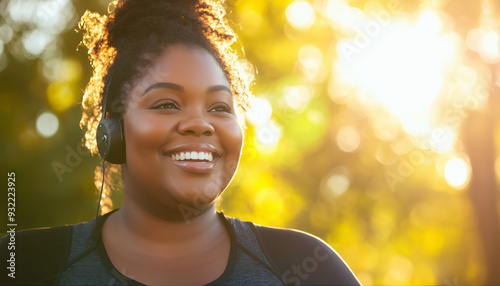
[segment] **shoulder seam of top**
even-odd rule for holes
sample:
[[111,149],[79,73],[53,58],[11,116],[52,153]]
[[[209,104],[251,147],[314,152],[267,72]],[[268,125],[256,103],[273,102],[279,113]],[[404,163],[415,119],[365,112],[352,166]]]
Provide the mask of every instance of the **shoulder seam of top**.
[[257,241],[264,255],[268,260],[271,265],[275,270],[278,274],[283,275],[276,266],[273,259],[272,258],[269,254],[263,242],[259,232],[256,227],[254,223],[250,223],[251,229],[254,233],[257,239]]
[[[69,258],[70,252],[71,252],[73,233],[73,226],[72,226],[68,228],[66,236],[66,248],[64,258],[58,268],[58,271],[55,278],[60,278],[62,273],[60,273],[63,269]],[[59,281],[54,281],[54,285],[55,284],[59,283]]]
[[58,272],[55,280],[54,283],[58,285],[59,281],[68,268],[70,267],[79,260],[90,254],[90,253],[96,249],[96,247],[95,243],[93,243],[85,250],[81,252],[70,260],[71,261],[67,261],[69,258],[71,253],[72,243],[73,233],[75,230],[75,226],[84,224],[89,222],[83,222],[85,223],[74,224],[76,225],[71,225],[71,232],[70,241],[71,241],[69,250],[67,253],[68,257],[66,258],[64,262],[61,266],[59,271]]
[[[253,253],[237,240],[237,246],[245,252],[253,259],[257,262],[264,266],[266,268],[282,282],[284,283],[282,278],[281,277],[281,273],[277,270],[275,266],[270,259],[269,264],[264,261]],[[257,236],[255,236],[256,240],[257,240],[260,249],[266,259],[269,260],[269,257],[264,252]],[[252,233],[255,235],[255,233],[253,230],[253,225],[255,225],[251,222],[243,221],[239,220],[244,224],[248,224],[252,230]]]

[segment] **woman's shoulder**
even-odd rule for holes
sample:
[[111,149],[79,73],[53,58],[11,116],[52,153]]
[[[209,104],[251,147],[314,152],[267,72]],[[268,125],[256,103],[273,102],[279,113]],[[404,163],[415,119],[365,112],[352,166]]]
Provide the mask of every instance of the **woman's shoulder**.
[[6,271],[0,279],[1,284],[6,283],[12,285],[39,283],[50,283],[50,279],[53,277],[61,263],[63,262],[67,251],[67,247],[71,240],[71,225],[65,225],[63,226],[51,227],[30,229],[18,231],[10,229],[8,233],[0,239],[0,245],[3,261],[7,261],[7,267],[3,268],[2,272]]
[[293,285],[361,285],[351,270],[339,254],[333,248],[320,238],[309,233],[293,229],[279,228],[256,224],[252,222],[235,219],[251,228],[254,232],[260,246],[264,253],[282,276],[282,279]]
[[18,285],[39,283],[44,284],[52,284],[53,280],[56,276],[60,268],[67,259],[70,253],[75,234],[81,235],[84,240],[89,236],[93,229],[94,219],[86,222],[49,227],[37,228],[15,231],[15,228],[11,228],[6,235],[0,238],[0,247],[2,255],[1,259],[7,262],[7,268],[3,268],[2,272],[7,271],[0,279],[0,284]]
[[255,224],[255,229],[258,239],[270,258],[283,276],[282,278],[291,284],[300,285],[359,285],[359,282],[351,270],[339,254],[329,245],[321,239],[311,234],[299,230],[270,227]]
[[70,230],[71,225],[61,225],[63,226],[44,227],[28,229],[20,230],[16,231],[15,227],[10,229],[5,236],[0,238],[1,243],[7,243],[11,240],[18,242],[25,242],[27,241],[31,242],[34,240],[42,241],[47,240],[47,242],[51,242],[49,240],[55,236],[64,236],[64,234]]
[[259,236],[260,239],[266,243],[271,245],[275,248],[289,248],[301,246],[299,247],[304,248],[310,248],[317,249],[323,249],[326,253],[335,252],[327,243],[320,238],[316,236],[306,232],[300,230],[287,228],[281,228],[261,225],[253,223],[256,232]]
[[[71,225],[60,226],[37,228],[15,231],[14,227],[8,231],[6,235],[0,238],[0,247],[3,249],[7,249],[10,256],[10,253],[17,258],[28,257],[32,258],[37,256],[44,257],[49,259],[64,251],[63,246],[69,241],[71,241],[72,230],[71,229]],[[23,261],[18,261],[19,265],[23,264],[27,259],[23,259]]]

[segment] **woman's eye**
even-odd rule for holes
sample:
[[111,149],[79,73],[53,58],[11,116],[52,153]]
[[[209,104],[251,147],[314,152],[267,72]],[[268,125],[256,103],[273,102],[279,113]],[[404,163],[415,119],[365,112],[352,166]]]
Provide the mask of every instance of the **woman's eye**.
[[157,109],[179,109],[179,108],[175,102],[169,101],[167,102],[161,102],[153,106],[155,107],[152,108]]
[[230,113],[231,112],[231,108],[225,104],[221,104],[216,106],[209,110],[211,111],[222,112],[226,112]]

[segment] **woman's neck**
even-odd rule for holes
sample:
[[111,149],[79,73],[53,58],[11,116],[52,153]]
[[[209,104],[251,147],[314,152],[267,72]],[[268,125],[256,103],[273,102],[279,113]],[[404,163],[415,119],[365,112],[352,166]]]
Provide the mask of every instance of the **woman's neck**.
[[169,244],[190,244],[194,242],[206,242],[212,238],[218,237],[224,229],[223,223],[220,220],[215,210],[215,205],[213,204],[202,209],[187,209],[185,214],[181,212],[175,215],[175,219],[172,220],[164,217],[160,217],[151,212],[146,210],[136,203],[130,200],[126,200],[120,210],[116,212],[115,221],[118,227],[136,239],[164,245]]
[[112,264],[123,274],[145,284],[163,285],[167,284],[184,285],[202,285],[214,280],[224,272],[228,264],[231,240],[222,220],[218,216],[213,205],[206,211],[188,221],[171,221],[162,219],[148,212],[131,202],[126,202],[121,209],[111,214],[104,223],[102,231],[102,237],[106,252]]

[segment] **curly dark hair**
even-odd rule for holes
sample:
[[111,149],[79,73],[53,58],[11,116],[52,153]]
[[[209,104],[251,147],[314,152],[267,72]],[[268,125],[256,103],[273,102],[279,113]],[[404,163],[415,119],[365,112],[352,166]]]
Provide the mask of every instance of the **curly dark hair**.
[[[82,104],[83,109],[80,127],[86,129],[84,141],[86,146],[93,154],[97,154],[96,133],[97,126],[102,116],[102,95],[105,84],[111,83],[107,97],[107,106],[108,116],[121,117],[125,111],[129,93],[136,82],[169,45],[180,44],[194,45],[204,48],[218,61],[230,84],[236,102],[239,120],[243,128],[245,114],[249,108],[251,76],[247,74],[244,61],[240,60],[237,54],[231,47],[237,37],[224,18],[225,10],[222,1],[202,0],[114,0],[109,5],[115,7],[108,16],[86,10],[79,23],[79,28],[84,31],[82,44],[87,47],[90,61],[94,72],[85,89]],[[109,164],[106,181],[110,183],[110,175],[120,173],[120,167]],[[102,170],[97,166],[95,174],[96,187],[100,188]],[[104,204],[110,204],[108,189],[103,196]],[[112,81],[108,80],[112,74]]]

